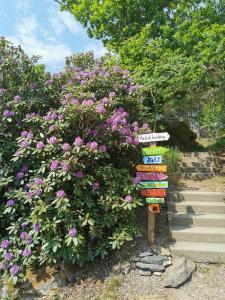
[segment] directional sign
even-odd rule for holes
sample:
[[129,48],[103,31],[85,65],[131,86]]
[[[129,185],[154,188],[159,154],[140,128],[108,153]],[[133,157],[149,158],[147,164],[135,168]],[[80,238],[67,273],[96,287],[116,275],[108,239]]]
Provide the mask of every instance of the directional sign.
[[153,203],[151,204],[157,203],[161,203],[161,204],[165,202],[164,199],[165,198],[146,198],[146,203],[148,204]]
[[138,139],[140,143],[151,142],[163,141],[167,141],[170,137],[171,136],[167,133],[169,132],[164,132],[160,133],[153,133],[138,135]]
[[162,164],[162,156],[144,156],[143,159],[144,164]]
[[142,172],[167,172],[167,165],[137,165],[136,168],[137,171]]
[[145,197],[164,197],[162,198],[166,197],[166,190],[164,189],[142,189],[140,192],[141,195]]
[[164,188],[168,188],[168,181],[142,181],[144,182],[140,182],[137,186],[139,187],[137,188],[146,189],[153,188],[153,189],[157,188],[155,189],[161,188],[159,189]]
[[167,175],[163,173],[151,172],[137,172],[136,174],[136,178],[137,176],[141,181],[152,180],[159,181],[167,179],[168,177]]
[[142,154],[143,156],[154,155],[160,155],[164,154],[169,151],[169,149],[165,147],[159,147],[155,146],[157,147],[152,147],[142,148]]

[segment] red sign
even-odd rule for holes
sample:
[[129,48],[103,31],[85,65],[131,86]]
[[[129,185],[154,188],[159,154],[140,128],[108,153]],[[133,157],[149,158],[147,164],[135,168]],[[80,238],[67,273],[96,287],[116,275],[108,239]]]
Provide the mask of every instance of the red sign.
[[166,190],[164,189],[143,189],[140,191],[141,195],[141,196],[148,197],[162,197],[162,198],[166,197]]

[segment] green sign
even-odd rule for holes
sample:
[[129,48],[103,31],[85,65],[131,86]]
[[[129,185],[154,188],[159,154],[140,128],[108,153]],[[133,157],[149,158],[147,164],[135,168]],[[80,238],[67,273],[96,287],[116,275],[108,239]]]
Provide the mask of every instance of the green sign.
[[168,181],[143,181],[145,182],[141,182],[138,184],[138,188],[142,189],[155,188],[168,188]]
[[158,155],[162,155],[169,151],[169,149],[165,147],[162,147],[158,146],[160,147],[155,146],[157,147],[152,147],[142,148],[142,155],[145,156]]
[[146,198],[146,203],[148,204],[161,203],[161,204],[164,203],[164,198]]

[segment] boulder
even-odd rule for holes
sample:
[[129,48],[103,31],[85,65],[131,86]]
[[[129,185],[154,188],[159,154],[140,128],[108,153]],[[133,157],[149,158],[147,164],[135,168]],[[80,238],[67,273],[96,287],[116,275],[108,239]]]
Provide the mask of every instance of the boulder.
[[141,258],[147,256],[151,256],[155,253],[154,252],[150,250],[146,252],[142,252],[139,254],[139,258],[140,256]]
[[170,268],[169,267],[165,273],[164,278],[164,284],[163,282],[164,287],[178,287],[187,281],[190,277],[193,271],[195,270],[196,266],[192,261],[185,259],[187,258],[181,257],[183,258],[179,258]]

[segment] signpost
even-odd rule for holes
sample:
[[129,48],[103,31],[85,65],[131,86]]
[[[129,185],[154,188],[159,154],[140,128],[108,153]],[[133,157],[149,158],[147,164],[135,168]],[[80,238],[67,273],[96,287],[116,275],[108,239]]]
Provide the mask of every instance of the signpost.
[[148,172],[167,172],[167,165],[137,165],[136,168],[137,171]]
[[162,156],[144,156],[143,159],[144,164],[162,164]]
[[138,139],[140,143],[154,142],[161,141],[166,141],[170,138],[170,134],[169,136],[168,132],[163,132],[161,133],[155,133],[143,134],[138,136]]
[[146,202],[148,205],[148,240],[150,244],[153,244],[155,240],[155,214],[160,213],[160,204],[164,203],[166,195],[166,190],[168,187],[168,181],[162,181],[168,178],[166,174],[167,170],[167,165],[163,165],[162,162],[163,161],[162,156],[170,150],[165,147],[157,147],[156,144],[157,141],[167,141],[170,137],[166,131],[161,133],[152,133],[139,135],[138,139],[140,143],[150,143],[150,147],[142,148],[143,163],[136,166],[137,173],[136,174],[137,179],[141,182],[137,185],[141,189],[140,194],[146,198]]
[[164,147],[148,147],[146,148],[142,148],[142,154],[143,156],[156,155],[162,155],[169,151],[169,149]]
[[154,180],[159,181],[167,179],[168,177],[165,173],[155,172],[137,172],[136,175],[141,181],[150,180]]
[[166,190],[164,189],[142,189],[140,192],[140,194],[144,197],[164,197],[162,198],[166,197]]
[[138,185],[139,188],[149,189],[150,188],[158,189],[165,188],[163,189],[168,188],[168,181],[143,181],[145,182],[140,182]]

